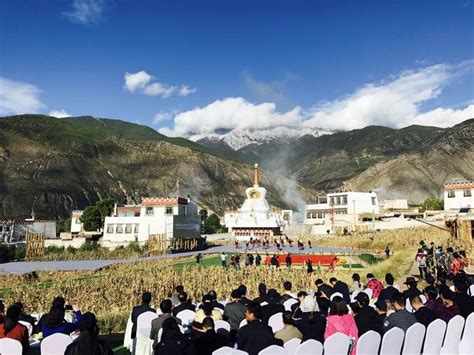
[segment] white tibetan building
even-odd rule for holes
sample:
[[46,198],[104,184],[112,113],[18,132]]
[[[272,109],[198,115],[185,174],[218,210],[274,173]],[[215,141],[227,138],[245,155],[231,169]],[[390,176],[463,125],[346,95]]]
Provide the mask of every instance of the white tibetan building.
[[284,221],[280,213],[274,213],[270,211],[270,207],[266,199],[267,190],[263,187],[259,186],[259,171],[258,164],[254,165],[254,185],[246,189],[246,199],[242,206],[238,211],[226,212],[224,220],[225,224],[232,236],[239,240],[245,241],[251,238],[255,239],[273,236],[281,234],[281,230],[284,225]]

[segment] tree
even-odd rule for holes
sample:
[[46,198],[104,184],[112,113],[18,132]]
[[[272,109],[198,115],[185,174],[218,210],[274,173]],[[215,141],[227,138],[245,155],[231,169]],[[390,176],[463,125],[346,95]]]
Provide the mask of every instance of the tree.
[[213,234],[219,232],[221,229],[220,218],[214,213],[205,219],[204,224],[204,233],[207,234]]
[[95,203],[95,205],[86,207],[82,216],[81,217],[81,221],[84,225],[84,231],[96,231],[102,227],[106,216],[109,216],[113,210],[114,202],[112,199],[104,199],[106,200],[101,200]]
[[443,210],[444,208],[444,201],[436,198],[427,198],[422,204],[422,206],[425,211],[428,210]]

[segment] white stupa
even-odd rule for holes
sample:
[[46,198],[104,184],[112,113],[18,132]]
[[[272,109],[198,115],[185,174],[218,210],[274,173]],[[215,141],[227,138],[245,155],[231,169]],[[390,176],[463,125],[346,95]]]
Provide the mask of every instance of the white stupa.
[[246,199],[241,208],[237,211],[225,213],[225,224],[228,228],[230,233],[239,240],[249,240],[251,237],[255,239],[262,238],[266,236],[280,235],[284,222],[281,214],[270,212],[270,208],[266,198],[267,190],[263,187],[259,186],[259,171],[258,164],[254,164],[254,185],[246,189]]

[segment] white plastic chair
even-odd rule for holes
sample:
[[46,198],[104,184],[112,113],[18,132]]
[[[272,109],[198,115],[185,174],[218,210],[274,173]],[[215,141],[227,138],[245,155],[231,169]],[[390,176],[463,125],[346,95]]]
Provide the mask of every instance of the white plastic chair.
[[22,349],[23,351],[22,344],[18,341],[13,339],[7,338],[2,338],[4,339],[0,339],[0,354],[5,355],[17,355],[22,354]]
[[472,284],[469,288],[468,294],[472,297],[474,297],[474,284]]
[[56,333],[47,337],[42,340],[40,346],[42,355],[63,355],[68,345],[73,342],[72,338],[68,335],[60,333]]
[[369,288],[367,288],[362,291],[367,294],[369,297],[369,299],[372,299],[373,295],[373,290]]
[[137,317],[137,328],[135,341],[136,343],[135,350],[135,354],[147,355],[151,355],[153,351],[153,341],[150,337],[151,328],[151,324],[154,319],[158,318],[158,315],[154,312],[148,311],[141,314]]
[[324,355],[336,355],[347,354],[349,349],[350,341],[349,337],[342,333],[335,333],[330,336],[325,340],[324,345]]
[[299,302],[297,301],[299,300],[297,300],[293,298],[289,298],[291,299],[286,300],[283,304],[285,308],[286,311],[291,311],[291,306]]
[[405,307],[408,312],[413,313],[413,309],[410,302],[410,298],[409,300],[407,297]]
[[381,340],[381,335],[375,331],[369,330],[360,337],[357,343],[356,355],[378,355],[378,351],[380,346]]
[[234,349],[230,347],[226,346],[225,346],[213,351],[212,355],[227,355],[231,354]]
[[471,341],[467,339],[464,339],[460,341],[458,349],[458,354],[461,355],[470,355],[474,354],[474,347],[472,347],[472,343]]
[[287,351],[288,355],[293,355],[295,354],[297,349],[301,343],[301,339],[294,338],[284,343],[284,347]]
[[463,333],[462,340],[468,339],[472,341],[474,344],[474,336],[473,338],[474,330],[474,313],[473,311],[466,319]]
[[268,325],[272,328],[274,334],[275,333],[284,328],[283,318],[283,314],[282,311],[271,316],[268,321]]
[[382,339],[380,354],[385,355],[399,355],[401,351],[404,338],[404,333],[402,329],[396,327],[391,329],[385,333]]
[[446,322],[440,319],[436,319],[428,325],[426,332],[426,336],[425,338],[423,350],[423,355],[439,355],[442,345],[447,326]]
[[131,312],[127,321],[126,328],[125,332],[124,337],[123,347],[129,350],[131,350],[132,346],[132,342],[131,335],[133,324],[131,318]]
[[463,317],[458,315],[450,319],[447,326],[446,334],[443,345],[441,349],[441,354],[453,354],[457,352],[459,347],[459,343],[460,343],[465,321]]
[[228,332],[230,332],[231,328],[229,323],[226,321],[222,320],[219,320],[215,321],[215,331],[217,332],[218,329],[224,329]]
[[29,336],[31,336],[33,329],[33,328],[32,324],[26,321],[24,321],[20,320],[19,323],[23,325],[27,328]]
[[427,301],[427,299],[425,295],[421,294],[419,296],[423,303],[424,305]]
[[259,304],[262,306],[262,307],[269,304],[268,302],[264,301]]
[[246,319],[244,319],[240,322],[239,327],[239,329],[243,327],[248,323]]
[[222,316],[224,314],[224,310],[223,309],[218,307],[214,307],[213,310],[216,310],[220,312]]
[[426,329],[424,325],[420,323],[415,323],[406,330],[404,344],[403,346],[402,355],[419,355],[421,352]]
[[238,349],[233,349],[231,353],[228,355],[250,355],[246,352]]
[[176,316],[176,318],[180,319],[183,325],[184,324],[189,324],[194,320],[195,316],[195,312],[190,310],[182,310],[184,311],[180,311]]
[[323,346],[320,342],[313,339],[310,339],[300,344],[296,350],[296,351],[295,355],[322,355],[323,353]]
[[264,349],[259,352],[258,355],[288,355],[287,350],[283,347],[276,345],[271,345]]

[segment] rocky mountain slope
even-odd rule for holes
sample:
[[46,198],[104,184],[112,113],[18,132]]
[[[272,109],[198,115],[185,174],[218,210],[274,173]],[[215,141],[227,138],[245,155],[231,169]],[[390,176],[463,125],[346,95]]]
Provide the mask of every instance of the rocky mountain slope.
[[[63,119],[38,115],[24,115],[0,118],[0,218],[25,218],[34,213],[37,218],[50,218],[65,217],[74,209],[81,209],[101,198],[111,197],[121,203],[138,203],[142,196],[173,195],[179,191],[180,195],[189,195],[200,204],[222,214],[226,209],[238,207],[243,201],[244,189],[251,183],[252,169],[250,165],[230,161],[209,153],[206,148],[184,139],[172,139],[161,135],[150,128],[116,120],[95,119],[90,117],[68,118]],[[314,195],[312,191],[293,184],[285,184],[286,179],[268,171],[262,170],[262,183],[269,191],[270,203],[278,207],[296,206],[292,196],[288,191],[288,185],[297,190],[309,199]]]

